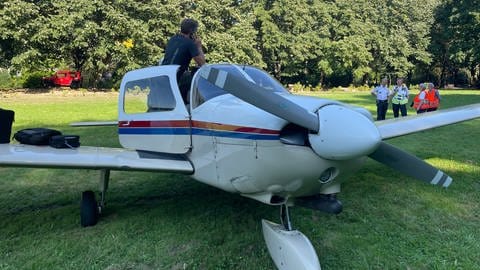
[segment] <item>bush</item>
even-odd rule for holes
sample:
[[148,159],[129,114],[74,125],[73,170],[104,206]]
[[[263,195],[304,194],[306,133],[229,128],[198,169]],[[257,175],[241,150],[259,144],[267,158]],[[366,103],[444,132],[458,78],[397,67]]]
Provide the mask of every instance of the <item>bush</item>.
[[326,89],[325,89],[320,85],[318,85],[314,87],[313,86],[312,91],[326,91]]
[[11,77],[8,71],[6,70],[1,70],[0,68],[0,89],[11,88],[13,88],[14,84],[14,82]]
[[113,80],[111,79],[105,79],[103,77],[98,81],[97,85],[97,88],[101,89],[105,89],[112,88],[114,84]]
[[454,82],[455,86],[465,87],[469,87],[471,84],[471,83],[473,80],[471,76],[469,71],[464,69],[460,69],[457,73],[454,79]]
[[370,87],[367,85],[362,85],[358,86],[350,86],[349,88],[355,91],[371,91],[372,87]]
[[43,87],[42,82],[42,78],[46,76],[47,75],[43,72],[40,72],[39,71],[35,72],[29,73],[23,76],[23,82],[22,84],[24,88],[41,88]]
[[326,90],[320,85],[318,85],[314,87],[310,85],[302,85],[302,84],[298,82],[294,84],[289,84],[288,87],[289,91],[294,92],[309,92],[322,91]]
[[345,88],[341,87],[332,87],[334,88],[330,88],[329,91],[334,92],[344,92],[345,90]]
[[298,83],[292,84],[290,84],[288,85],[288,89],[292,92],[298,92],[303,91],[304,88],[302,84],[297,82]]

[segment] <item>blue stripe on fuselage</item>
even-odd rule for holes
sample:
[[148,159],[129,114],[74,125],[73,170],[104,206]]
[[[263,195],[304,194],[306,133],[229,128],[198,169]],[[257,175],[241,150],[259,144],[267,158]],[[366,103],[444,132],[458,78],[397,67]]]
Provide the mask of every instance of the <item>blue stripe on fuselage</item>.
[[[224,137],[240,139],[261,140],[278,140],[280,136],[276,135],[267,134],[251,133],[229,131],[222,131],[206,129],[198,128],[191,128],[192,135],[207,136]],[[190,135],[190,128],[119,128],[119,134],[144,135]]]
[[224,137],[240,139],[262,140],[278,140],[280,136],[276,135],[265,134],[253,133],[238,132],[230,131],[223,131],[204,129],[197,128],[193,128],[192,130],[192,134],[195,135],[207,136],[220,137]]

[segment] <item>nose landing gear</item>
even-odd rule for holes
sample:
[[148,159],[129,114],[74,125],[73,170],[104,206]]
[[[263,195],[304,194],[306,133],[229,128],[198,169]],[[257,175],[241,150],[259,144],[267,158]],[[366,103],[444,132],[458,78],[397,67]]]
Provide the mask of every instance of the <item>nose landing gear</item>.
[[312,270],[320,270],[321,268],[316,252],[308,238],[298,230],[293,230],[292,227],[289,215],[288,206],[285,204],[281,204],[280,213],[281,224],[277,224],[267,220],[263,219],[262,224],[263,233],[266,244],[270,254],[275,264],[278,269],[286,269],[295,270],[299,269]]

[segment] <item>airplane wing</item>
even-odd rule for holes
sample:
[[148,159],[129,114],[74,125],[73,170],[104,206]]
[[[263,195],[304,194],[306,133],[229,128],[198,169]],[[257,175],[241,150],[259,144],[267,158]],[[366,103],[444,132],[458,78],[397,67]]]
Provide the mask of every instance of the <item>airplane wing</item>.
[[129,150],[120,148],[110,148],[83,146],[72,149],[58,149],[47,146],[39,146],[19,144],[0,144],[0,166],[34,167],[57,168],[105,169],[118,170],[164,171],[190,174],[194,171],[192,163],[185,156],[142,151]]
[[386,120],[375,122],[383,140],[401,136],[425,130],[469,120],[480,117],[480,103],[432,112],[425,113],[417,115],[400,118]]

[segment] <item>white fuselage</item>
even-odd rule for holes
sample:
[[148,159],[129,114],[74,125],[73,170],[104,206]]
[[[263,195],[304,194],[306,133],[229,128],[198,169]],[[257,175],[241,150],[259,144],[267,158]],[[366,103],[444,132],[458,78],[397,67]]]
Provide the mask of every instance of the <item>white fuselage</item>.
[[[284,203],[288,198],[323,193],[335,193],[339,191],[339,179],[343,179],[345,175],[355,172],[363,162],[364,156],[340,160],[322,158],[308,143],[303,145],[287,144],[281,141],[281,130],[291,123],[249,104],[230,94],[224,93],[206,98],[200,96],[212,86],[197,76],[193,79],[190,96],[190,104],[184,105],[176,80],[176,66],[161,66],[137,70],[126,74],[122,82],[119,100],[119,138],[123,147],[142,151],[159,152],[185,156],[193,165],[194,170],[192,177],[199,181],[227,191],[241,194],[269,204]],[[334,104],[344,106],[338,102],[323,99],[279,93],[314,114],[319,108]],[[325,141],[320,136],[318,140]]]
[[[292,197],[310,195],[328,191],[329,187],[334,186],[334,179],[345,174],[345,172],[352,173],[362,164],[363,158],[359,158],[346,161],[338,161],[322,159],[309,146],[288,145],[281,142],[279,137],[280,131],[288,122],[256,108],[228,94],[220,96],[209,101],[208,106],[201,106],[192,111],[192,120],[194,129],[201,129],[195,125],[200,122],[205,134],[192,136],[192,149],[188,156],[193,163],[195,168],[194,179],[231,192],[235,192],[269,203],[272,196]],[[307,101],[312,108],[316,100],[318,105],[322,105],[325,101],[320,99],[300,98]],[[331,178],[322,181],[318,178],[329,168],[332,173]],[[231,121],[232,114],[240,116]]]

